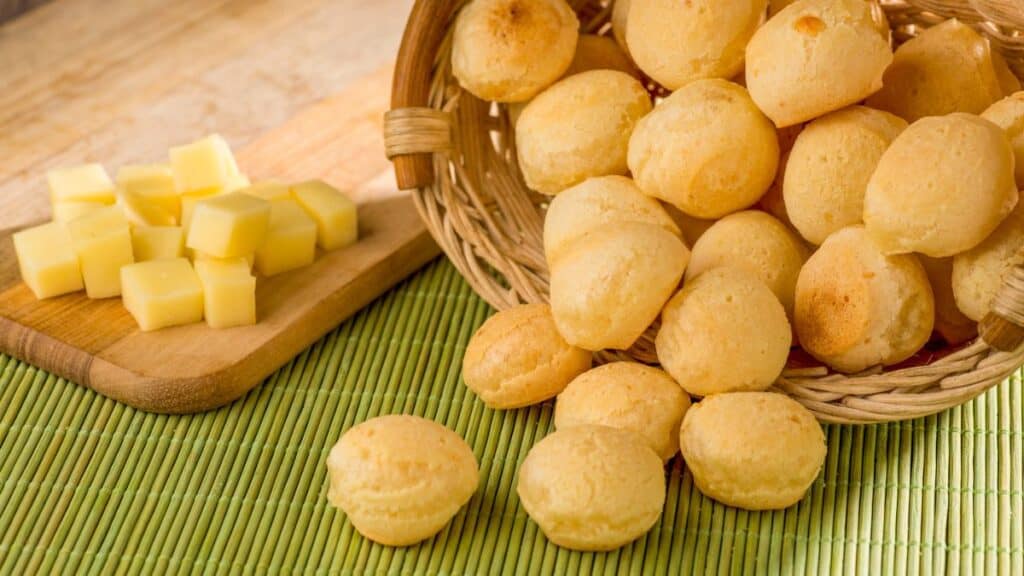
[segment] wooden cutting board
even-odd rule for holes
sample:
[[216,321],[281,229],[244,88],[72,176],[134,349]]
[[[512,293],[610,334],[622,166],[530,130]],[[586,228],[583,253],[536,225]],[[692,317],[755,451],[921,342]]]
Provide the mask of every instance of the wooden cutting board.
[[[383,148],[380,124],[389,99],[392,63],[410,0],[177,0],[55,0],[0,27],[0,101],[0,269],[0,350],[139,408],[161,412],[192,412],[213,408],[237,398],[337,324],[439,253],[418,219],[410,198],[397,196]],[[19,282],[10,233],[49,217],[44,173],[52,166],[101,161],[113,172],[121,164],[160,160],[169,146],[194,140],[212,132],[222,133],[235,148],[240,166],[253,179],[301,180],[319,177],[351,193],[360,204],[361,241],[352,247],[323,255],[312,267],[257,281],[258,325],[215,331],[200,324],[141,334],[117,298],[91,302],[81,293],[40,302]]]

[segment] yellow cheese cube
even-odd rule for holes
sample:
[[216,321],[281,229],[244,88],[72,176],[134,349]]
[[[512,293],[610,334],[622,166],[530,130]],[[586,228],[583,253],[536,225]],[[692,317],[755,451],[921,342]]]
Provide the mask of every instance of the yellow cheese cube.
[[118,206],[108,206],[75,219],[67,225],[71,237],[72,245],[79,259],[87,295],[91,298],[103,298],[121,294],[120,275],[120,268],[133,262],[132,244],[128,223]]
[[238,169],[227,143],[218,136],[211,136],[189,144],[172,148],[168,151],[176,188],[180,194],[185,194],[214,189],[223,190],[229,182],[229,177],[238,175]]
[[118,191],[116,204],[121,207],[130,225],[135,226],[173,226],[177,224],[177,219],[176,215],[165,209],[163,205],[154,202],[144,196],[122,189]]
[[235,175],[230,175],[223,189],[223,193],[228,193],[242,190],[250,186],[251,183],[248,177],[242,174]]
[[70,236],[63,225],[56,223],[48,223],[17,232],[12,237],[22,279],[39,299],[46,298],[80,290],[84,287],[78,258],[71,246]]
[[137,226],[131,230],[132,244],[134,260],[138,262],[153,260],[178,258],[183,256],[184,248],[184,235],[181,227],[171,226]]
[[58,202],[52,206],[52,221],[60,223],[66,223],[79,217],[108,205],[98,202],[80,201],[73,201],[71,202]]
[[121,167],[118,171],[116,180],[119,188],[130,195],[140,198],[150,204],[154,204],[173,216],[177,220],[180,215],[180,201],[175,188],[175,183],[172,171],[169,165],[161,164],[151,165],[128,165]]
[[164,260],[156,260],[126,265],[120,272],[123,289],[123,304],[136,320],[141,330],[148,331],[165,327],[200,322],[203,316],[203,291],[198,277],[189,262],[183,258]]
[[219,261],[217,262],[233,261],[239,259],[241,259],[248,263],[248,268],[251,270],[254,264],[255,258],[255,253],[250,253],[239,257],[225,258],[218,258],[198,250],[188,249],[189,256],[193,261],[193,266],[197,265],[201,261]]
[[296,200],[317,223],[318,244],[326,251],[346,246],[355,242],[358,234],[357,211],[356,204],[341,192],[318,179],[298,184],[292,187],[292,192]]
[[315,223],[294,200],[284,200],[271,203],[270,221],[265,241],[256,251],[256,267],[260,274],[269,276],[311,264],[315,257],[317,230]]
[[102,166],[96,163],[51,170],[47,173],[47,178],[51,196],[51,204],[55,205],[62,202],[75,202],[86,201],[110,204],[114,202],[114,184]]
[[259,182],[248,187],[241,189],[240,192],[262,198],[270,201],[285,200],[292,199],[291,192],[288,186],[282,183],[274,181],[267,181],[265,182]]
[[214,328],[225,328],[234,326],[249,325],[256,323],[255,291],[256,279],[250,272],[249,263],[243,258],[222,260],[196,260],[194,266],[202,284],[204,297],[204,316],[208,325]]
[[239,257],[252,252],[263,243],[267,230],[271,209],[271,203],[260,198],[240,193],[233,193],[204,199],[196,204],[188,229],[186,245],[191,248],[219,258]]
[[220,194],[222,192],[218,189],[206,190],[201,194],[196,194],[184,195],[180,197],[181,207],[180,219],[179,221],[186,233],[189,229],[193,212],[197,203],[203,200]]

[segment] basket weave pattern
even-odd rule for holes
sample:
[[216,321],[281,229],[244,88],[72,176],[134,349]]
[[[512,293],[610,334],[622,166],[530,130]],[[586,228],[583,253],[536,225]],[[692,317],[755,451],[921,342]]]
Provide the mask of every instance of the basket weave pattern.
[[[548,274],[542,250],[543,213],[548,198],[526,188],[517,165],[513,130],[505,107],[481,101],[460,88],[450,69],[452,15],[463,2],[452,0],[420,0],[414,8],[398,62],[393,108],[385,118],[385,142],[388,158],[417,159],[418,171],[395,163],[400,185],[413,188],[413,198],[430,232],[474,290],[497,310],[521,304],[548,300]],[[916,365],[886,370],[874,369],[855,375],[834,374],[822,366],[796,367],[792,361],[774,386],[804,404],[822,421],[864,423],[907,419],[932,414],[967,401],[1002,381],[1024,362],[1024,347],[1015,342],[998,350],[981,337],[961,348],[919,354]],[[887,15],[896,44],[949,17],[957,17],[988,37],[1020,77],[1024,77],[1024,4],[1016,0],[882,0],[879,4]],[[1015,269],[992,306],[995,317],[1013,331],[1024,325],[1024,269]],[[572,3],[577,10],[584,32],[607,33],[610,5],[598,1],[578,0]],[[653,340],[655,325],[629,350],[599,352],[599,360],[630,359],[656,364]],[[417,55],[423,63],[421,77],[402,66]],[[421,91],[422,95],[409,98],[407,93]],[[661,90],[651,82],[652,93]],[[982,324],[982,335],[990,334]]]

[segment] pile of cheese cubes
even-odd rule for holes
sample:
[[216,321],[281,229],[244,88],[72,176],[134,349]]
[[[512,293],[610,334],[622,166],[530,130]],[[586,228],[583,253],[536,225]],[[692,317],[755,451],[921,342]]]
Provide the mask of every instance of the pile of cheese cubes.
[[169,149],[169,164],[122,166],[114,183],[99,163],[54,170],[47,174],[54,221],[15,233],[13,238],[22,278],[39,300],[84,289],[89,298],[120,297],[143,331],[204,320],[215,329],[256,323],[254,266],[259,275],[270,276],[313,263],[317,245],[327,251],[352,244],[357,238],[356,206],[348,197],[323,182],[315,180],[292,185],[270,182],[252,184],[239,170],[227,142],[216,134],[193,143]]

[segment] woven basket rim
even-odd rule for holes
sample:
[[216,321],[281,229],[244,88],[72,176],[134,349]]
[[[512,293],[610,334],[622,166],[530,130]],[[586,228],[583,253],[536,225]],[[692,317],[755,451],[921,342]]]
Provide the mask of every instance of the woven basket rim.
[[[525,188],[516,163],[514,140],[506,108],[478,100],[462,90],[450,75],[451,22],[464,0],[418,0],[409,21],[396,66],[391,111],[386,114],[384,129],[386,153],[393,160],[400,187],[410,188],[416,207],[432,236],[476,292],[498,311],[520,303],[547,302],[547,272],[540,247],[543,197]],[[867,423],[904,420],[929,415],[966,402],[1003,381],[1024,363],[1024,348],[1019,339],[1024,321],[1024,268],[1017,267],[997,297],[999,314],[991,313],[981,326],[982,335],[967,345],[947,349],[922,364],[885,369],[875,367],[857,374],[839,374],[820,366],[786,368],[772,389],[797,399],[824,422]],[[919,30],[955,16],[984,34],[1006,58],[1019,77],[1024,69],[1024,8],[1010,0],[883,0],[877,4],[886,12],[896,42],[910,38]],[[581,32],[605,32],[611,3],[571,1],[581,18]],[[597,352],[598,361],[635,359],[652,363],[653,347],[648,334],[632,350]]]

